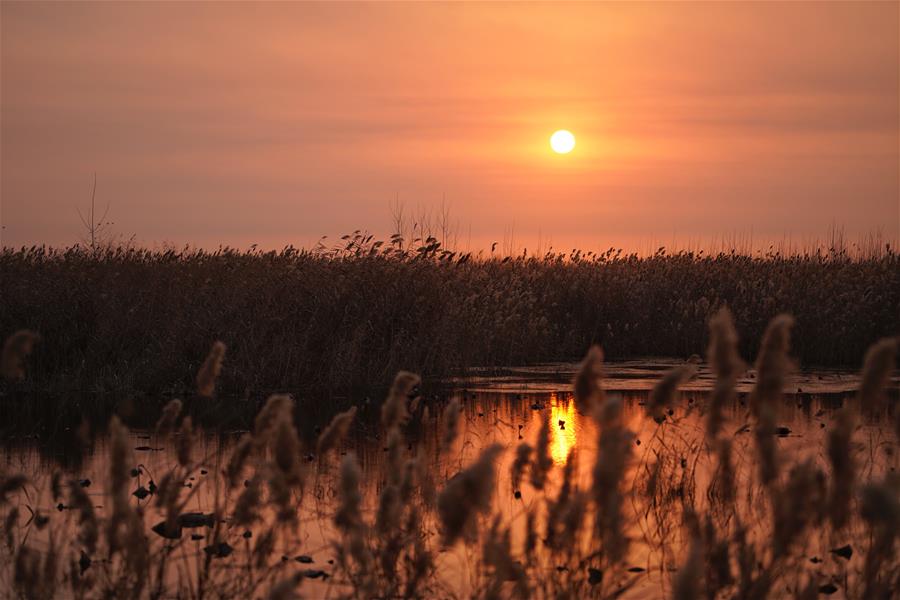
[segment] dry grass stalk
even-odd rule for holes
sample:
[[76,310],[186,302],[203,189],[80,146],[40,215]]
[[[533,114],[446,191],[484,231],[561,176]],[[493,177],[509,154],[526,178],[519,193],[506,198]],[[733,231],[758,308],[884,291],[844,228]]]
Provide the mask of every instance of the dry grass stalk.
[[233,450],[225,469],[224,472],[229,487],[234,488],[240,483],[244,467],[254,448],[254,441],[251,435],[245,433],[241,438]]
[[12,381],[17,381],[25,378],[25,361],[32,351],[35,344],[40,340],[40,336],[35,332],[23,329],[15,332],[5,340],[0,361],[0,371],[5,379]]
[[549,447],[550,441],[550,430],[549,415],[543,421],[537,437],[535,448],[535,458],[531,464],[531,483],[534,488],[539,490],[543,489],[549,472],[553,465]]
[[259,519],[259,510],[261,506],[261,480],[259,475],[255,475],[250,481],[238,497],[235,506],[233,518],[236,526],[244,526],[251,525]]
[[513,491],[519,490],[520,483],[525,470],[531,464],[531,456],[533,452],[533,448],[526,442],[522,442],[517,447],[514,461],[511,467],[511,480]]
[[211,398],[214,394],[216,381],[220,373],[226,349],[225,343],[217,340],[212,346],[209,353],[199,371],[196,378],[197,391],[200,396]]
[[690,542],[687,560],[678,571],[674,584],[673,596],[674,600],[696,600],[702,596],[702,583],[704,575],[703,552],[703,542],[699,535],[694,535]]
[[601,385],[604,356],[601,348],[595,345],[591,347],[583,360],[573,381],[574,396],[577,410],[582,414],[592,414],[598,405],[603,402],[604,396]]
[[462,410],[458,398],[453,398],[443,412],[443,427],[442,448],[445,452],[450,449],[458,434],[459,423]]
[[192,450],[195,433],[190,416],[186,416],[182,422],[176,444],[178,463],[183,467],[188,467],[192,461]]
[[723,409],[735,401],[735,387],[738,378],[746,367],[738,354],[737,347],[738,338],[730,311],[723,307],[709,321],[710,341],[707,353],[707,360],[716,376],[716,379],[710,399],[707,423],[707,434],[710,440],[716,438],[723,422]]
[[82,544],[87,555],[91,556],[95,553],[99,536],[99,526],[95,511],[94,506],[87,494],[77,481],[71,480],[69,483],[69,505],[78,513],[78,523],[80,530],[78,536],[79,540]]

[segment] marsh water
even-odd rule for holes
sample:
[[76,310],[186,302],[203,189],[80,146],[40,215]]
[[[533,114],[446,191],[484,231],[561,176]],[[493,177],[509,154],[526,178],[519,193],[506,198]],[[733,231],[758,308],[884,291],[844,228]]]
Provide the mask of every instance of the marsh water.
[[[575,482],[584,490],[590,487],[598,440],[597,422],[575,410],[570,383],[577,365],[557,364],[517,369],[511,368],[448,382],[446,393],[425,397],[407,434],[406,456],[417,457],[425,478],[439,491],[449,479],[474,460],[482,449],[495,442],[506,449],[496,464],[497,477],[493,505],[506,522],[520,525],[513,530],[513,547],[521,545],[527,509],[541,494],[554,495],[569,456],[577,457]],[[681,539],[665,539],[659,515],[641,505],[638,482],[666,448],[672,462],[668,477],[676,494],[702,507],[714,460],[704,445],[704,406],[713,381],[704,364],[682,388],[662,425],[647,417],[644,405],[648,392],[665,371],[682,361],[655,360],[607,363],[603,385],[609,397],[622,399],[625,424],[635,436],[627,489],[632,490],[628,528],[632,543],[627,562],[637,582],[624,597],[655,598],[667,593],[682,555]],[[342,583],[328,577],[333,571],[333,545],[339,456],[317,457],[304,450],[307,475],[300,517],[299,537],[288,547],[276,547],[271,559],[288,570],[306,569],[317,577],[303,585],[307,597],[334,596]],[[790,465],[809,458],[826,470],[825,439],[836,410],[855,392],[859,379],[853,372],[831,370],[799,372],[789,379],[779,417],[778,451]],[[17,525],[22,533],[33,527],[33,515],[49,517],[51,526],[68,508],[51,497],[49,478],[66,456],[55,457],[37,442],[6,440],[2,457],[2,471],[24,473],[30,480]],[[192,450],[198,467],[184,482],[190,500],[184,511],[211,513],[217,496],[225,495],[219,474],[243,430],[227,430],[200,434]],[[371,517],[389,468],[384,439],[362,417],[339,454],[356,453],[363,475],[363,501]],[[433,530],[439,597],[468,596],[478,570],[464,546],[440,549],[437,520],[433,510],[422,511],[423,527]],[[860,478],[874,478],[897,466],[895,434],[885,419],[864,420],[854,437],[862,453]],[[539,492],[526,483],[515,489],[510,474],[516,446],[525,440],[533,445],[544,422],[550,425],[549,453],[553,461],[549,486]],[[733,436],[736,482],[749,481],[756,464],[745,401],[756,380],[751,370],[738,384],[738,400],[729,409],[726,427]],[[145,489],[176,461],[176,450],[147,431],[132,430],[134,490]],[[80,480],[102,517],[108,499],[103,486],[109,470],[107,443],[101,436],[90,446],[73,477]],[[809,539],[801,554],[822,561],[818,568],[826,576],[845,568],[844,561],[829,550],[854,541],[850,532],[848,539]],[[187,533],[179,548],[185,570],[199,563],[213,530],[201,525]],[[441,415],[446,404],[454,397],[461,401],[460,434],[450,451],[441,449]],[[254,541],[252,528],[228,528],[226,515],[225,536],[237,553],[249,552]],[[148,528],[161,519],[152,495],[130,500],[143,508]],[[47,543],[36,530],[32,535],[34,544]],[[558,575],[554,565],[546,564],[548,578]],[[891,380],[890,393],[897,397],[898,379]],[[434,504],[423,493],[422,504]]]

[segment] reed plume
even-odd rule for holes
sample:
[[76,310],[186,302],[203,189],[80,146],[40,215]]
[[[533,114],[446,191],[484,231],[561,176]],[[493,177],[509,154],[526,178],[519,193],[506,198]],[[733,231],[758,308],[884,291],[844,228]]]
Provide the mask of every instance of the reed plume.
[[300,461],[300,442],[293,421],[292,407],[287,409],[275,427],[274,448],[275,464],[289,485],[299,485],[302,480],[302,465]]
[[203,364],[198,372],[196,379],[197,391],[200,396],[211,398],[214,394],[216,381],[220,373],[226,349],[225,343],[217,340],[212,346]]
[[856,477],[856,468],[852,446],[852,436],[856,426],[856,413],[849,405],[840,409],[835,418],[835,426],[827,433],[826,448],[832,472],[829,502],[829,517],[835,530],[841,530],[847,523],[850,517],[851,507]]
[[265,404],[255,419],[253,435],[257,446],[264,447],[268,444],[270,435],[279,421],[289,418],[292,411],[293,402],[290,396],[282,394],[274,394],[268,398]]
[[0,369],[4,378],[10,381],[17,381],[25,378],[25,361],[32,351],[36,343],[40,340],[40,336],[35,332],[23,329],[15,332],[5,340],[0,361]]
[[665,411],[673,402],[678,386],[692,377],[696,372],[696,368],[692,365],[684,365],[669,370],[654,386],[651,391],[647,404],[647,411],[649,416],[658,423],[660,423],[665,420]]
[[339,505],[334,518],[334,522],[339,529],[345,532],[359,529],[362,525],[361,504],[362,499],[359,489],[361,474],[355,454],[349,452],[341,462],[339,477]]
[[601,386],[602,368],[604,357],[602,349],[596,345],[591,347],[579,367],[573,381],[574,396],[577,410],[582,414],[592,414],[596,408],[603,400],[603,390]]
[[769,324],[765,332],[756,362],[757,382],[750,398],[751,410],[756,420],[754,435],[760,457],[760,476],[762,481],[766,486],[772,483],[778,478],[779,462],[775,437],[777,416],[782,393],[791,364],[788,354],[790,342],[790,331],[794,323],[792,316],[783,314],[775,317]]
[[409,416],[407,403],[415,397],[417,386],[422,382],[418,375],[401,370],[395,377],[387,398],[381,409],[381,417],[383,429],[388,430],[405,424]]
[[330,423],[318,438],[316,451],[319,456],[323,456],[331,450],[338,449],[348,432],[357,412],[357,408],[355,406],[334,416]]
[[183,406],[181,401],[177,399],[173,399],[164,406],[160,419],[157,422],[155,429],[157,435],[167,436],[174,428],[177,420],[182,411]]
[[451,478],[438,497],[437,507],[440,520],[443,527],[443,543],[447,546],[451,546],[464,535],[476,529],[476,518],[478,514],[489,510],[495,475],[494,462],[504,448],[498,444],[494,444],[483,450],[475,463]]
[[717,437],[723,422],[723,411],[725,407],[733,403],[735,399],[735,388],[738,378],[745,368],[745,364],[739,356],[737,348],[738,337],[735,330],[731,313],[727,308],[723,307],[709,320],[710,341],[707,353],[707,360],[716,376],[716,380],[710,397],[709,410],[707,421],[707,436],[711,440]]
[[885,338],[872,345],[867,351],[864,362],[858,394],[858,398],[860,405],[863,410],[871,411],[881,404],[889,379],[895,367],[895,361],[898,348],[898,338]]
[[621,425],[621,400],[608,397],[597,413],[600,426],[600,433],[597,456],[593,471],[592,493],[599,513],[596,519],[596,532],[602,541],[605,554],[612,565],[624,560],[629,544],[624,532],[624,517],[622,510],[624,500],[621,488],[627,465],[631,455],[631,446],[632,434]]

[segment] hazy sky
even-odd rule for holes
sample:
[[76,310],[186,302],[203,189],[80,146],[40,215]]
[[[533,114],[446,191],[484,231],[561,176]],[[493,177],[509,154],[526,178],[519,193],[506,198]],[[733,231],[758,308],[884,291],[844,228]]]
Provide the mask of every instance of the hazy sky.
[[[358,229],[390,234],[392,200],[398,195],[408,213],[436,209],[445,197],[462,246],[479,246],[514,235],[516,245],[592,248],[753,232],[754,238],[822,236],[834,222],[853,234],[881,229],[890,238],[900,237],[900,3],[833,2],[560,4],[12,3],[1,3],[2,71],[0,106],[3,245],[73,243],[81,232],[76,208],[89,205],[92,174],[98,172],[98,205],[109,203],[116,233],[146,243],[261,245],[305,244]],[[559,127],[574,131],[578,145],[571,155],[553,155],[547,139]]]

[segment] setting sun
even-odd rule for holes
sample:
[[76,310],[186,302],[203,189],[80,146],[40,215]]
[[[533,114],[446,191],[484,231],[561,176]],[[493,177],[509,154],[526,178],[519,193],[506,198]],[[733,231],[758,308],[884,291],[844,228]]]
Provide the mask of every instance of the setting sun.
[[558,130],[550,137],[550,145],[555,152],[561,154],[566,154],[572,151],[575,146],[575,137],[569,130]]

